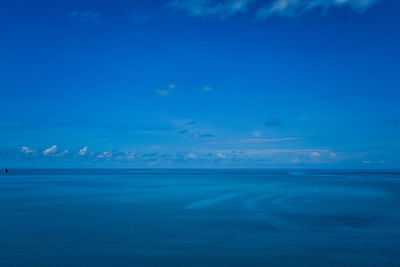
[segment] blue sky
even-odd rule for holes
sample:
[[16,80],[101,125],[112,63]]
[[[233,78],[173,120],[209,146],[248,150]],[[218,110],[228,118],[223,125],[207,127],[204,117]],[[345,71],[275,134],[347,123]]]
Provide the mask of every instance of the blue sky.
[[233,167],[282,168],[395,168],[400,166],[400,74],[399,1],[383,0],[236,0],[96,1],[15,1],[4,2],[0,11],[0,164],[9,167],[169,167],[229,168]]

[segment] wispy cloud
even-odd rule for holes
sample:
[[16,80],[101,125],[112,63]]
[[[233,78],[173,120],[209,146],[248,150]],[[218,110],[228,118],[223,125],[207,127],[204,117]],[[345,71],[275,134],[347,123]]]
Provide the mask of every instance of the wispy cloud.
[[239,151],[226,149],[219,149],[215,151],[213,155],[217,155],[219,153],[225,156],[225,160],[236,160],[236,162],[244,162],[247,160],[259,163],[264,162],[270,164],[282,164],[280,163],[289,164],[317,164],[337,162],[337,159],[332,157],[331,154],[335,153],[330,150],[324,149],[293,149],[289,148],[285,149],[268,149],[270,148],[262,149],[257,148],[253,149],[243,149]]
[[271,3],[266,5],[258,10],[256,13],[257,18],[262,20],[267,18],[271,16],[283,16],[290,17],[300,15],[304,13],[318,8],[326,11],[330,8],[335,7],[348,7],[356,11],[361,12],[365,10],[377,2],[379,0],[276,0]]
[[275,0],[271,1],[267,0],[227,0],[223,1],[211,0],[173,0],[167,4],[167,6],[177,11],[181,11],[185,12],[190,16],[206,17],[211,16],[222,18],[226,18],[241,13],[248,12],[250,9],[250,4],[254,3],[254,9],[255,15],[259,20],[263,20],[271,16],[283,16],[288,17],[300,15],[315,9],[327,10],[331,8],[344,7],[348,7],[358,12],[362,12],[380,0]]
[[215,16],[221,18],[226,18],[233,15],[247,11],[249,3],[253,2],[255,0],[227,0],[222,2],[209,0],[173,0],[166,5],[172,8],[177,11],[182,11],[187,13],[191,16],[202,16],[200,17]]
[[58,156],[62,156],[67,154],[70,152],[68,150],[64,150],[64,151],[56,155]]
[[197,159],[197,155],[193,153],[177,153],[176,156],[177,158],[184,159],[193,160]]
[[206,91],[211,91],[212,89],[212,87],[208,86],[206,86],[201,90]]
[[246,138],[237,140],[238,143],[246,144],[253,143],[276,143],[288,141],[292,141],[299,140],[299,138],[293,137],[285,137],[281,138]]
[[192,134],[191,137],[194,138],[207,138],[214,137],[216,136],[210,133],[206,133],[196,132]]
[[69,16],[72,21],[80,23],[96,23],[101,14],[99,12],[93,11],[73,11],[69,13]]
[[169,94],[169,90],[162,90],[158,89],[157,91],[156,89],[157,94],[161,95],[162,96],[168,96]]
[[57,147],[58,146],[55,145],[51,146],[51,147],[44,150],[43,153],[44,155],[48,155],[53,154],[57,152]]
[[300,140],[300,138],[296,137],[278,137],[276,138],[241,138],[225,139],[217,140],[213,142],[207,142],[207,144],[212,145],[238,145],[242,144],[246,145],[251,144],[262,144],[277,143]]
[[169,84],[167,88],[169,89],[158,89],[157,88],[156,93],[162,96],[168,96],[170,94],[170,90],[173,89],[177,88],[176,87],[176,84]]

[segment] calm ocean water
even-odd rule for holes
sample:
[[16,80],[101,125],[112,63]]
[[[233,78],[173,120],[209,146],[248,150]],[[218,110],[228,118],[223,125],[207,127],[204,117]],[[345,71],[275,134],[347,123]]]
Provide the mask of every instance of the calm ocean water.
[[362,171],[212,170],[11,170],[8,175],[0,174],[0,266],[400,266],[400,171]]

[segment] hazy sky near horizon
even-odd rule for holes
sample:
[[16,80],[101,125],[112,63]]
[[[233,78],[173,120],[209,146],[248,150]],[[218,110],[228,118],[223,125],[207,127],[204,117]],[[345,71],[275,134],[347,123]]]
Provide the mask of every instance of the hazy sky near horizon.
[[120,0],[21,1],[3,1],[0,11],[0,165],[11,167],[243,167],[400,168],[400,18],[400,2],[393,0],[195,0],[136,1]]

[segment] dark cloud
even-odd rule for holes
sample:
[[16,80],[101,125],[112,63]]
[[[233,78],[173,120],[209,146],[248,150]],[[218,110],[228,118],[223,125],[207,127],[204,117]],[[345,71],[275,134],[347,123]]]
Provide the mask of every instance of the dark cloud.
[[400,125],[400,121],[398,120],[387,120],[385,123],[386,126],[392,127],[396,127]]
[[280,126],[282,125],[281,121],[277,120],[279,119],[274,118],[270,118],[270,119],[266,121],[266,125],[269,126]]

